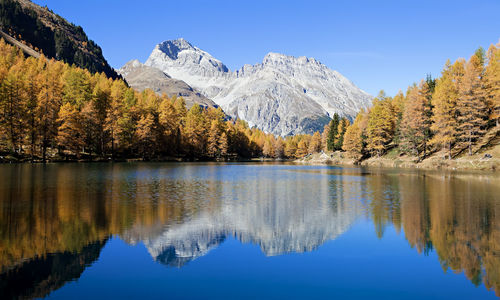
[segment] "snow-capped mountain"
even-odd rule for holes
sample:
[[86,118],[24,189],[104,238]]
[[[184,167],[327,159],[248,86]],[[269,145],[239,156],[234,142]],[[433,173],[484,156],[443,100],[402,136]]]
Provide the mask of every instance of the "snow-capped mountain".
[[122,75],[130,86],[139,91],[142,91],[147,88],[151,89],[159,94],[165,93],[170,97],[174,96],[183,97],[189,109],[194,103],[206,107],[218,107],[215,103],[187,84],[184,81],[172,78],[161,70],[144,65],[137,60],[132,60],[116,71],[121,75]]
[[310,133],[316,130],[321,130],[335,112],[341,115],[352,119],[361,108],[366,108],[370,105],[372,97],[358,88],[350,81],[337,72],[330,69],[313,58],[295,57],[271,52],[265,56],[262,63],[254,65],[246,65],[233,73],[221,62],[208,53],[192,45],[184,39],[164,41],[156,46],[147,60],[145,65],[161,70],[173,78],[182,80],[196,89],[222,107],[228,115],[246,120],[251,126],[256,126],[265,131],[280,135],[303,133]]

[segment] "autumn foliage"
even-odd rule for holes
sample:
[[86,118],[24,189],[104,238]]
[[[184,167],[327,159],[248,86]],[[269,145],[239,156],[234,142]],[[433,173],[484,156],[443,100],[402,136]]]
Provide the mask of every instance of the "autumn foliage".
[[411,85],[404,95],[401,91],[394,97],[387,97],[382,91],[373,101],[373,105],[367,112],[361,111],[352,125],[347,128],[342,148],[352,157],[358,159],[371,156],[380,156],[395,148],[398,153],[415,156],[419,160],[424,159],[431,153],[443,150],[446,157],[451,158],[461,153],[473,154],[474,145],[478,144],[488,131],[499,124],[500,116],[500,45],[491,45],[486,54],[480,47],[469,60],[459,59],[454,63],[447,62],[440,78],[434,80],[429,76],[418,84]]
[[149,89],[139,93],[128,87],[124,80],[108,78],[104,73],[92,74],[86,70],[44,57],[27,59],[20,50],[7,44],[1,39],[0,45],[0,151],[5,155],[30,158],[34,161],[43,161],[55,159],[122,159],[127,158],[158,159],[178,158],[193,159],[224,159],[242,157],[284,157],[285,143],[283,138],[267,134],[255,128],[250,128],[243,120],[230,120],[220,108],[193,106],[188,109],[182,97],[158,95]]

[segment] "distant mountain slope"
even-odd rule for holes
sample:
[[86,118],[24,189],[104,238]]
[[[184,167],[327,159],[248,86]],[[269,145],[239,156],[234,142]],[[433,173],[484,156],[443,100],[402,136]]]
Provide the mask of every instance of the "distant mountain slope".
[[244,66],[233,73],[223,63],[204,51],[192,45],[183,39],[161,42],[154,49],[145,64],[163,71],[174,78],[182,80],[193,87],[198,89],[206,96],[222,107],[227,114],[248,121],[251,126],[256,126],[265,131],[284,136],[301,133],[311,133],[322,128],[335,113],[352,119],[361,108],[366,108],[370,105],[372,97],[358,88],[354,84],[339,73],[328,68],[313,58],[295,57],[270,52],[260,64]]
[[161,70],[144,65],[137,60],[134,60],[129,62],[117,71],[126,81],[130,86],[139,91],[142,91],[147,88],[151,89],[159,94],[165,93],[170,97],[174,96],[183,97],[188,108],[194,104],[198,104],[207,107],[219,107],[216,103],[201,94],[183,81],[171,78]]
[[82,27],[72,24],[45,7],[41,7],[28,0],[0,0],[0,28],[5,32],[21,42],[50,58],[55,58],[59,60],[85,68],[92,72],[103,72],[108,76],[114,78],[120,77],[115,71],[107,62],[103,56],[101,48],[91,40],[89,40]]

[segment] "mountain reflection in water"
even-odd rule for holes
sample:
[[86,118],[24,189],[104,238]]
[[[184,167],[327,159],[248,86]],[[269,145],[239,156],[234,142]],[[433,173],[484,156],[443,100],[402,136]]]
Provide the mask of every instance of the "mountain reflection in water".
[[86,267],[96,260],[110,236],[117,236],[131,245],[143,243],[154,260],[169,266],[181,267],[222,244],[229,237],[259,246],[265,255],[270,256],[311,251],[347,232],[358,219],[369,219],[380,239],[386,230],[390,226],[403,233],[410,246],[423,255],[435,250],[443,268],[464,273],[473,284],[483,284],[489,289],[500,291],[500,178],[493,174],[468,174],[390,170],[369,170],[357,168],[311,167],[277,164],[82,164],[0,165],[0,298],[42,297],[59,288],[66,282],[78,279]]

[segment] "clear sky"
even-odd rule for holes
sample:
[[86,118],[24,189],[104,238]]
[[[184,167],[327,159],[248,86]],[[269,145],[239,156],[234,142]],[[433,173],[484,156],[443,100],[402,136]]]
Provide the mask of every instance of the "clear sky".
[[220,60],[232,70],[238,69],[245,63],[253,64],[261,62],[267,52],[278,52],[290,55],[314,57],[329,67],[338,71],[354,82],[360,88],[374,95],[383,88],[390,96],[430,73],[437,77],[447,59],[467,58],[480,46],[487,47],[498,42],[500,37],[500,0],[477,0],[473,1],[451,0],[415,1],[405,0],[383,1],[333,1],[262,1],[258,0],[238,1],[213,1],[91,0],[79,1],[57,0],[34,0],[41,5],[45,5],[71,22],[82,26],[89,37],[101,46],[105,57],[113,67],[118,68],[128,61],[136,58],[144,62],[156,44],[162,41],[182,37]]

